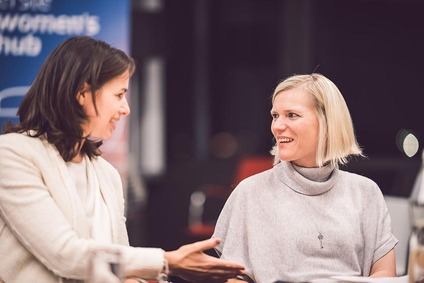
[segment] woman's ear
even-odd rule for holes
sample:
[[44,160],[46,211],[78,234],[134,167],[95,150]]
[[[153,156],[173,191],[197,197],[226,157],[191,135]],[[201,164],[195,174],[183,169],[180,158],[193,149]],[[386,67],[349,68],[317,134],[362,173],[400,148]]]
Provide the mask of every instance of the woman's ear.
[[87,94],[90,90],[90,88],[88,84],[86,83],[84,83],[83,88],[77,93],[76,98],[80,105],[82,106],[86,103],[87,99],[86,93]]
[[76,96],[76,98],[79,104],[82,106],[85,104],[85,93],[83,91],[79,91]]

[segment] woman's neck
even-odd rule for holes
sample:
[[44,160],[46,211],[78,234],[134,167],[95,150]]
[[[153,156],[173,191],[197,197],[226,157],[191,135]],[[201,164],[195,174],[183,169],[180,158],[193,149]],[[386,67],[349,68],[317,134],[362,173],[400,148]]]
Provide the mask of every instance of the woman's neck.
[[74,158],[72,158],[71,162],[76,163],[81,163],[83,159],[83,156],[80,151]]
[[78,163],[82,162],[83,158],[83,154],[82,154],[81,150],[84,144],[85,140],[84,138],[79,146],[78,147],[78,143],[75,147],[77,152],[78,152],[76,156],[73,158],[72,158],[71,162]]

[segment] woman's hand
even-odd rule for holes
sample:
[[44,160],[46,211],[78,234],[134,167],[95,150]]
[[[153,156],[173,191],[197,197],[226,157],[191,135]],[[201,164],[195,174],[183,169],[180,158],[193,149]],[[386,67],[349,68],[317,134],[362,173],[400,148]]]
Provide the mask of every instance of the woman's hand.
[[202,241],[196,242],[192,244],[185,245],[174,251],[166,252],[165,257],[168,262],[170,275],[174,275],[192,282],[226,282],[226,280],[244,274],[244,268],[242,265],[210,256],[204,253],[205,250],[212,249],[220,243],[220,240],[216,239],[209,239]]

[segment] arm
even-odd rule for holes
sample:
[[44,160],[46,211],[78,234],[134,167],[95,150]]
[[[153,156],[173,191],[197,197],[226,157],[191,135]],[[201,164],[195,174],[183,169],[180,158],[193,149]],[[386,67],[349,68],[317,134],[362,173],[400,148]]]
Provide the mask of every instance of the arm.
[[[78,206],[79,201],[77,193],[72,193],[72,188],[66,185],[66,166],[57,161],[61,157],[56,157],[56,152],[52,152],[35,139],[30,143],[24,141],[20,135],[0,137],[0,227],[11,233],[2,233],[2,239],[0,243],[0,252],[6,253],[13,249],[24,257],[30,253],[43,265],[52,272],[61,277],[76,279],[85,279],[88,274],[88,266],[91,250],[98,248],[103,248],[104,245],[89,239],[89,228],[85,221],[83,208]],[[116,242],[123,245],[109,244],[106,248],[114,248],[122,250],[123,258],[127,276],[142,276],[148,278],[155,278],[162,268],[164,251],[160,249],[127,247],[126,238]],[[125,234],[126,230],[119,230],[120,226],[126,227],[118,222],[117,235]],[[115,217],[124,222],[123,214]],[[124,201],[117,198],[116,202]]]
[[395,253],[394,249],[392,249],[386,254],[374,263],[371,268],[370,277],[375,277],[373,278],[382,277],[395,277],[396,275],[396,266]]
[[209,239],[207,240],[201,241],[191,244],[185,245],[174,251],[166,252],[165,257],[169,266],[169,275],[174,275],[193,282],[224,282],[230,278],[235,278],[236,276],[244,274],[244,267],[236,263],[224,260],[214,257],[208,255],[202,252],[213,248],[221,242],[217,239]]
[[394,248],[398,242],[392,231],[391,217],[386,204],[383,193],[375,182],[371,182],[368,192],[369,193],[364,200],[363,227],[366,227],[365,240],[365,248],[367,251],[368,271],[364,272],[365,277],[367,275],[371,277],[391,277],[396,276],[396,264]]
[[[82,279],[89,271],[86,266],[88,262],[90,245],[88,241],[80,238],[76,232],[72,229],[72,225],[59,208],[53,197],[59,198],[63,203],[67,202],[70,207],[73,203],[64,187],[64,183],[60,181],[49,184],[56,189],[53,193],[46,184],[47,180],[62,180],[57,167],[49,168],[48,157],[39,142],[35,138],[32,151],[28,142],[23,142],[21,136],[15,136],[16,140],[11,139],[0,142],[0,211],[2,218],[21,246],[17,248],[25,252],[23,247],[49,269],[59,276],[72,278],[78,273],[78,279]],[[58,177],[50,178],[42,174],[40,167],[44,165],[51,175]],[[62,195],[56,194],[60,190],[64,191]],[[47,161],[39,162],[43,157]],[[75,219],[76,226],[80,223]],[[33,151],[38,152],[38,157]]]

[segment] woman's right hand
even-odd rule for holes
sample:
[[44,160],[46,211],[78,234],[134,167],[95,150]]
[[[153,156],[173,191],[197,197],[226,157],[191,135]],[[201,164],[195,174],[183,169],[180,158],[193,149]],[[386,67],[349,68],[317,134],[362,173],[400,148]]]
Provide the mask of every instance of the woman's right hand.
[[168,263],[169,269],[169,275],[177,276],[192,282],[226,282],[227,279],[234,278],[239,275],[244,275],[244,266],[236,263],[210,256],[204,253],[204,251],[214,248],[221,242],[217,239],[209,239],[207,240],[201,241],[185,245],[174,251],[165,252],[165,257]]

